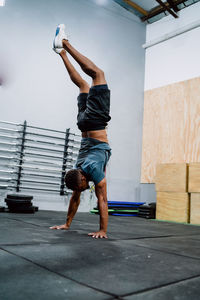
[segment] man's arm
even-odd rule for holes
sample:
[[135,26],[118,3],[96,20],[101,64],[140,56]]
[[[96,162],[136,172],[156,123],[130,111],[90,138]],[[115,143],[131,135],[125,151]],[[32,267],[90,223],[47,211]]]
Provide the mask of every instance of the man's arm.
[[62,225],[56,225],[52,227],[49,228],[52,229],[60,229],[65,230],[69,229],[70,226],[74,216],[75,216],[76,213],[79,205],[80,203],[80,196],[81,192],[75,191],[73,191],[70,201],[70,202],[67,215],[66,223]]
[[98,199],[98,206],[100,214],[100,230],[97,232],[89,233],[88,235],[92,236],[94,238],[107,238],[106,231],[107,233],[108,218],[108,214],[107,195],[107,186],[106,179],[105,177],[102,181],[95,186],[95,192]]

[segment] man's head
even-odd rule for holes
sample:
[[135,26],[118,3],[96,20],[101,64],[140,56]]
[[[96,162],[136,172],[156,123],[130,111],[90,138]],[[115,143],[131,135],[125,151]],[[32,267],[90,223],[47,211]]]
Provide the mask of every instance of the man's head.
[[83,191],[89,188],[88,180],[87,179],[83,172],[79,169],[72,169],[67,172],[65,176],[65,181],[67,188],[72,190]]

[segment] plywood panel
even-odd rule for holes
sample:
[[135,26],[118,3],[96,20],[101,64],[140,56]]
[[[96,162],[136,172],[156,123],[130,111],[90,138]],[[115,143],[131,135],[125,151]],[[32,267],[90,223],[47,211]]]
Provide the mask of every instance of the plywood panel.
[[187,117],[186,116],[185,131],[185,143],[184,147],[185,153],[185,161],[188,162],[200,162],[200,78],[194,78],[196,79],[192,79],[185,82],[186,90],[186,96],[187,102],[186,109],[185,113]]
[[145,92],[144,103],[143,134],[141,182],[142,183],[155,183],[156,165],[160,163],[172,163],[195,162],[200,162],[200,81],[200,77],[186,81],[177,83]]
[[191,197],[190,202],[191,200],[190,207],[190,223],[192,224],[196,224],[200,225],[200,193],[191,193]]
[[187,193],[181,193],[161,192],[157,192],[156,213],[156,219],[168,221],[182,222],[186,222],[186,224],[189,220],[189,194]]
[[189,166],[189,191],[190,193],[195,192],[200,192],[200,163],[190,163]]
[[187,192],[188,188],[188,179],[187,181],[188,175],[188,166],[185,162],[180,164],[158,164],[156,168],[156,172],[155,183],[156,191],[171,192]]

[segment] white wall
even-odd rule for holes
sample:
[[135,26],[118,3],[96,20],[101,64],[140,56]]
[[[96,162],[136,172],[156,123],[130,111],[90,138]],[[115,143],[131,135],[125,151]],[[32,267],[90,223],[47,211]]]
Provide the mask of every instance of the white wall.
[[[145,90],[151,89],[177,82],[186,80],[200,76],[200,61],[199,57],[200,49],[200,27],[187,32],[146,49],[145,72]],[[170,15],[154,23],[147,26],[146,42],[156,39],[196,21],[200,21],[200,2],[195,4],[184,9],[179,12],[179,18],[175,19]]]
[[[107,173],[109,186],[108,191],[109,200],[139,201],[141,156],[144,74],[144,51],[141,46],[145,41],[145,25],[141,23],[139,19],[112,1],[104,1],[105,5],[99,6],[96,0],[29,0],[8,0],[4,8],[0,7],[0,75],[4,80],[3,85],[0,89],[0,98],[1,104],[0,119],[16,122],[21,122],[26,119],[32,125],[63,130],[68,127],[76,131],[76,99],[78,92],[77,88],[71,83],[60,59],[51,49],[57,23],[65,23],[70,36],[71,43],[103,69],[105,72],[112,95],[111,102],[111,110],[112,120],[109,126],[108,132],[113,153]],[[54,207],[49,203],[48,208]]]

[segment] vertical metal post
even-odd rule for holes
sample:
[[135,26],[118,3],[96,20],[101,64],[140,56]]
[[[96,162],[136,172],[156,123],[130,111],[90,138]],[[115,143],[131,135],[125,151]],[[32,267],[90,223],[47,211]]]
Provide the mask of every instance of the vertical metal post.
[[25,141],[25,137],[26,133],[27,123],[25,119],[23,126],[22,135],[21,147],[20,152],[19,168],[18,169],[17,182],[16,191],[19,192],[20,188],[20,184],[21,176],[22,168],[24,153]]
[[61,180],[60,191],[60,195],[64,195],[64,187],[65,185],[64,180],[66,167],[67,157],[67,153],[69,140],[69,136],[70,128],[68,128],[67,130],[66,128],[65,141],[63,156],[63,160],[62,169]]

